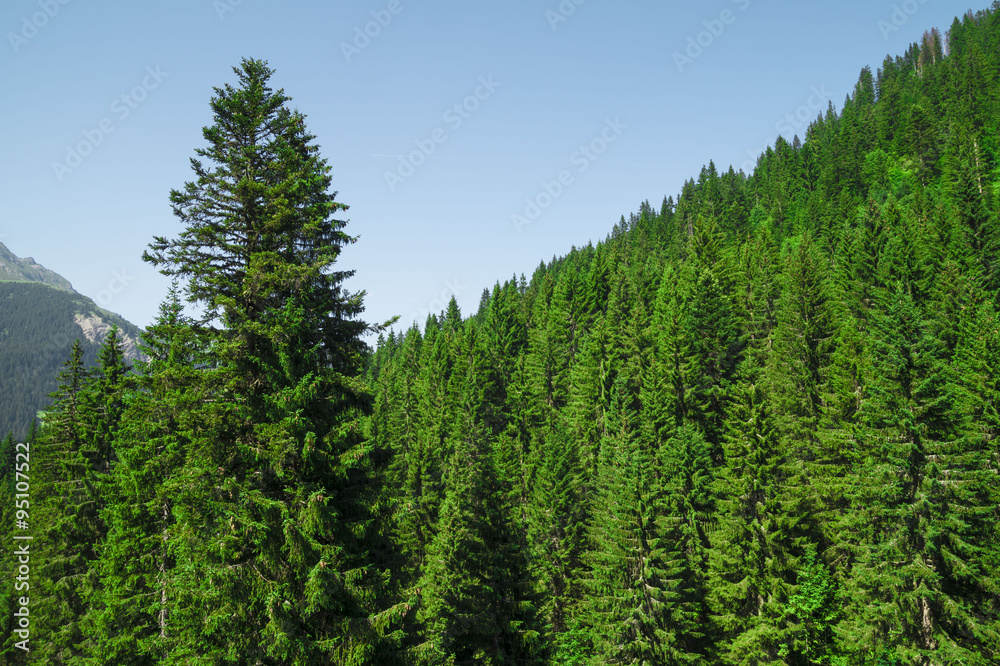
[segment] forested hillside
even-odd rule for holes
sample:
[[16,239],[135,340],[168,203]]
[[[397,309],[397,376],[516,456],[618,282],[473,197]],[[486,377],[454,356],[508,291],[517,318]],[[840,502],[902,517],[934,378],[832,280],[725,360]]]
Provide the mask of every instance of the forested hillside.
[[998,168],[1000,125],[1000,10],[994,8],[958,19],[945,34],[931,30],[903,55],[862,71],[852,96],[811,124],[805,136],[779,139],[750,176],[709,165],[657,208],[645,203],[597,246],[588,245],[484,293],[477,312],[464,319],[456,307],[380,344],[368,375],[377,392],[374,437],[394,452],[387,483],[397,507],[394,537],[404,550],[403,570],[416,607],[407,641],[432,662],[493,663],[754,664],[1000,664],[1000,548],[998,544],[1000,371]]
[[[117,325],[130,340],[139,340],[139,329],[118,316],[99,308],[92,300],[73,291],[64,278],[42,268],[38,277],[48,283],[32,281],[7,281],[0,276],[0,378],[0,433],[13,433],[18,439],[25,436],[38,411],[50,406],[49,394],[57,388],[57,375],[75,340],[80,339],[84,352],[84,363],[89,365],[96,362],[101,340],[96,334],[92,340],[87,337],[78,321],[88,317],[95,324],[99,320],[104,326]],[[55,287],[60,281],[66,284],[65,290]]]
[[[811,124],[805,136],[777,140],[750,175],[709,164],[657,209],[645,202],[606,237],[483,292],[477,312],[464,317],[457,304],[402,333],[360,321],[364,294],[348,292],[335,260],[352,244],[325,160],[283,90],[271,90],[266,62],[244,59],[233,83],[216,88],[192,180],[169,196],[183,229],[176,238],[155,237],[144,259],[178,281],[143,340],[145,359],[130,370],[116,332],[104,342],[96,367],[87,369],[80,346],[66,359],[44,428],[30,437],[30,518],[14,535],[32,534],[30,604],[6,587],[0,597],[1,659],[10,664],[583,664],[994,665],[1000,662],[1000,109],[1000,1],[861,73],[852,95]],[[0,498],[6,543],[15,525],[14,441],[5,440]],[[21,561],[7,548],[0,556],[0,575],[10,582]],[[14,615],[30,605],[30,653]],[[362,340],[380,333],[374,352]]]

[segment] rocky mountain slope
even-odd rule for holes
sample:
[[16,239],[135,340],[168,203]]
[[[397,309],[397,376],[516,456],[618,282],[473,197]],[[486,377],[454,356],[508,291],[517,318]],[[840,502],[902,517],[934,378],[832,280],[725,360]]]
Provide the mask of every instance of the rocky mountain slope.
[[68,280],[30,258],[19,258],[0,243],[0,379],[0,435],[12,431],[16,437],[23,437],[37,413],[49,405],[48,394],[56,389],[58,374],[76,338],[84,345],[86,363],[91,364],[96,361],[98,350],[112,324],[122,331],[127,358],[132,361],[138,357],[139,328],[116,314],[99,307],[93,300],[74,291]]

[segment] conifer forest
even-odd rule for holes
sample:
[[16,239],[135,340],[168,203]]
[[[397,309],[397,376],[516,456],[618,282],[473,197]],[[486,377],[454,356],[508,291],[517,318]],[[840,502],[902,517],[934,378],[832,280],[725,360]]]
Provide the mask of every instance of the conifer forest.
[[[456,302],[407,331],[362,320],[365,292],[349,290],[336,260],[355,243],[321,148],[263,60],[244,59],[210,100],[212,119],[192,160],[193,179],[169,194],[183,232],[153,239],[143,257],[175,283],[156,320],[143,334],[143,359],[129,365],[113,328],[90,367],[79,344],[62,366],[54,401],[22,444],[9,435],[2,443],[0,661],[6,664],[86,665],[541,664],[917,666],[1000,665],[1000,3],[994,2],[860,73],[852,94],[814,120],[802,137],[778,138],[749,174],[709,162],[674,195],[622,217],[607,236],[484,290],[476,312],[461,312]],[[31,589],[18,588],[17,495],[30,468]],[[30,596],[30,651],[18,647],[18,610]]]

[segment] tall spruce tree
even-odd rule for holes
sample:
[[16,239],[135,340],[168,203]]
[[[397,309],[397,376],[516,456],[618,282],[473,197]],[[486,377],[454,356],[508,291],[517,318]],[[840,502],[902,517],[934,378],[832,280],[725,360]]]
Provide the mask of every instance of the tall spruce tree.
[[342,231],[346,223],[333,217],[347,208],[330,191],[330,170],[306,128],[304,115],[288,108],[289,97],[268,85],[273,72],[265,62],[245,59],[235,70],[239,84],[216,88],[211,104],[215,122],[203,131],[208,144],[191,163],[197,179],[170,193],[173,210],[185,227],[174,241],[157,236],[143,259],[185,281],[189,301],[204,308],[195,323],[219,361],[202,372],[213,396],[194,408],[199,420],[180,476],[187,480],[174,508],[176,557],[186,565],[178,578],[178,643],[192,659],[282,664],[361,663],[373,658],[390,615],[379,615],[383,577],[380,564],[382,517],[375,512],[377,470],[383,463],[382,452],[363,437],[362,419],[370,412],[371,397],[358,375],[366,345],[360,336],[373,327],[358,319],[364,294],[345,291],[344,283],[354,272],[332,270],[343,247],[357,240]]

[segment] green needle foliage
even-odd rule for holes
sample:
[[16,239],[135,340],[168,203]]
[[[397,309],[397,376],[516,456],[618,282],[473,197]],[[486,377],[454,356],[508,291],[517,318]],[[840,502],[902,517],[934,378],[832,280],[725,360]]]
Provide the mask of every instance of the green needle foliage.
[[[405,331],[387,331],[359,320],[364,293],[350,293],[335,261],[351,242],[320,151],[264,62],[245,59],[211,101],[213,119],[192,162],[195,178],[170,196],[182,228],[176,238],[157,237],[144,257],[179,282],[142,341],[144,356],[130,373],[114,333],[93,369],[74,351],[32,452],[39,567],[30,592],[38,642],[29,655],[13,647],[12,593],[0,592],[3,663],[267,665],[316,664],[449,664],[939,666],[1000,664],[1000,86],[1000,1],[862,71],[843,107],[832,105],[799,136],[778,138],[748,174],[709,163],[656,209],[645,200],[606,236],[484,291],[476,313],[464,318],[456,301]],[[0,445],[0,508],[9,535],[13,441]],[[0,571],[9,577],[16,562],[4,551]],[[362,339],[380,333],[374,352]]]

